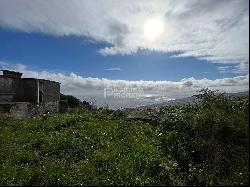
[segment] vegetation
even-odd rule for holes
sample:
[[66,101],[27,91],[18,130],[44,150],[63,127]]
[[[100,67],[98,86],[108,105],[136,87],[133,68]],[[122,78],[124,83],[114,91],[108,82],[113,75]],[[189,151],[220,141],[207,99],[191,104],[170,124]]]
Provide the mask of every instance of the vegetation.
[[60,99],[63,100],[67,101],[68,107],[73,108],[75,107],[79,107],[81,105],[81,101],[77,98],[71,95],[68,95],[60,94]]
[[249,181],[249,170],[248,166],[249,156],[249,133],[249,118],[248,114],[249,98],[232,97],[207,90],[203,90],[200,94],[195,96],[198,101],[192,105],[170,106],[151,111],[151,117],[155,120],[154,124],[147,123],[140,121],[127,120],[122,111],[113,111],[109,109],[96,109],[85,107],[79,107],[62,114],[51,114],[47,116],[28,119],[17,120],[6,114],[0,115],[0,185],[247,185]]
[[85,101],[82,102],[82,101],[75,97],[71,95],[65,95],[61,93],[60,95],[60,99],[61,101],[65,101],[67,105],[67,107],[71,108],[84,107],[86,109],[93,109],[97,107],[92,106],[89,102]]

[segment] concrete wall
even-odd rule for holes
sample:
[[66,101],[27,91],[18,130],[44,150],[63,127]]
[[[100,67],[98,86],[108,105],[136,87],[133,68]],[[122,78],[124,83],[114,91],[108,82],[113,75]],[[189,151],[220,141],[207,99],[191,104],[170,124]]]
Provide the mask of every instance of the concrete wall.
[[[17,117],[27,117],[48,112],[59,112],[60,90],[60,83],[52,81],[30,78],[22,78],[22,79],[6,77],[0,75],[0,112],[6,112],[6,110],[12,114]],[[43,97],[42,102],[39,103],[39,90],[43,92]],[[9,102],[15,102],[13,103],[8,103]]]
[[3,76],[13,78],[21,78],[22,77],[22,73],[13,71],[6,70],[2,70],[3,72]]
[[60,101],[60,84],[56,82],[44,80],[38,80],[43,82],[43,90],[44,98],[44,102],[51,102]]
[[31,102],[36,103],[38,102],[38,98],[39,88],[42,90],[43,94],[43,102],[50,102],[59,101],[60,99],[60,84],[57,82],[52,81],[35,79],[31,78],[26,78],[20,79],[5,77],[0,75],[0,102],[13,102],[17,101],[22,102]]
[[22,90],[20,81],[22,80],[20,79],[5,77],[0,75],[0,102],[9,102],[18,101],[21,97],[22,99],[22,94],[21,90]]
[[22,99],[19,101],[26,102],[31,102],[36,103],[37,101],[38,87],[37,83],[37,79],[20,79],[22,80],[22,84],[20,85],[22,85],[23,95]]

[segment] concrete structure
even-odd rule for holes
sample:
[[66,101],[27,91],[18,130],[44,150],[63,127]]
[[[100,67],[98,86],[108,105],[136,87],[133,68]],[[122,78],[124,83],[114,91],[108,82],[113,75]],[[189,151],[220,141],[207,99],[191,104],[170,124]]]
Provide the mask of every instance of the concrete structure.
[[7,111],[14,114],[18,116],[30,116],[41,113],[48,112],[59,112],[60,90],[60,83],[58,82],[48,80],[31,78],[22,78],[22,73],[7,70],[3,70],[2,69],[3,73],[0,77],[0,111]]

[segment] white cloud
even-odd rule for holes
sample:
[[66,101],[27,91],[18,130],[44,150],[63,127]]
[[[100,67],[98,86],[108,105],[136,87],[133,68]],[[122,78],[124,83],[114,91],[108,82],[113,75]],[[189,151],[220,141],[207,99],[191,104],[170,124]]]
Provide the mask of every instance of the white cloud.
[[[113,107],[119,107],[123,106],[129,107],[133,106],[151,104],[178,98],[188,97],[194,94],[199,90],[203,88],[208,88],[212,90],[217,90],[227,92],[234,92],[249,91],[249,75],[241,76],[236,76],[231,78],[227,78],[211,80],[205,78],[199,80],[192,77],[190,78],[185,78],[179,81],[144,81],[140,80],[136,81],[118,80],[113,80],[102,78],[84,77],[77,75],[74,73],[67,74],[61,73],[56,73],[45,71],[36,71],[27,69],[25,65],[21,64],[13,65],[6,63],[8,66],[12,66],[12,70],[23,72],[23,77],[30,78],[36,78],[47,79],[57,81],[61,83],[61,92],[65,94],[69,94],[85,100],[96,100],[98,104],[107,104]],[[128,99],[127,100],[121,99],[114,99],[114,97],[104,99],[104,88],[113,88],[125,88],[134,89],[132,88],[142,89],[144,94],[142,98],[138,100]]]
[[231,71],[231,66],[220,66],[219,68],[218,66],[218,71],[221,73],[227,73]]
[[[125,55],[135,53],[140,49],[157,50],[165,52],[181,52],[177,57],[193,56],[214,63],[235,64],[237,73],[249,71],[249,9],[248,1],[244,0],[216,0],[202,1],[198,0],[180,1],[161,0],[151,1],[145,1],[127,0],[123,1],[99,0],[73,0],[69,1],[63,0],[54,0],[50,1],[36,0],[37,1],[29,0],[0,0],[0,27],[15,29],[26,32],[38,32],[60,36],[69,35],[85,36],[98,42],[106,42],[108,45],[99,51],[104,55],[113,55],[120,54]],[[161,19],[164,23],[165,29],[157,41],[153,42],[147,41],[143,34],[144,23],[151,18]]]
[[121,71],[121,68],[115,67],[110,68],[104,69],[107,71]]

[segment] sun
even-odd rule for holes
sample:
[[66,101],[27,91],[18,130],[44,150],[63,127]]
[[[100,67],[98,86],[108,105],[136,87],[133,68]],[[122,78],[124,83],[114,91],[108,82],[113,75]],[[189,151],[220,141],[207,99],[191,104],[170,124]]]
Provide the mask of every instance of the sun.
[[144,34],[145,38],[149,41],[154,41],[162,34],[164,30],[164,26],[162,21],[160,19],[154,18],[152,18],[147,20],[144,26]]

